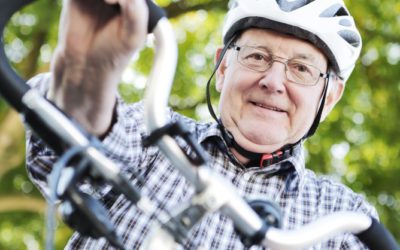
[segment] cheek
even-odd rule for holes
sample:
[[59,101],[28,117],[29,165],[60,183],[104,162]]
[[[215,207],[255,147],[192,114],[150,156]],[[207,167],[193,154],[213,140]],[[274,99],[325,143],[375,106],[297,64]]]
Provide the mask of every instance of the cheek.
[[227,84],[225,84],[223,89],[222,89],[220,97],[219,109],[220,113],[222,110],[225,112],[232,109],[233,107],[234,106],[238,104],[238,97],[236,96],[234,86]]
[[298,89],[298,91],[292,91],[289,96],[295,108],[295,114],[296,116],[300,116],[305,120],[313,120],[315,115],[316,115],[317,110],[320,99],[320,93],[317,91],[307,91],[307,89]]
[[228,80],[225,82],[220,95],[219,110],[219,112],[223,115],[232,117],[235,116],[235,117],[239,114],[239,110],[241,110],[241,107],[243,103],[243,95],[245,91],[242,84],[239,84],[239,82],[234,80],[233,78],[229,79],[225,79]]
[[225,87],[230,89],[226,89],[226,91],[230,93],[230,95],[234,95],[238,96],[242,95],[249,89],[256,85],[257,79],[254,75],[248,74],[248,72],[242,71],[239,70],[241,69],[231,69],[236,71],[231,73],[229,77],[227,77],[225,83]]
[[244,70],[239,66],[235,64],[233,64],[226,69],[223,82],[221,86],[220,103],[220,109],[223,108],[232,112],[240,112],[240,109],[248,94],[253,91],[258,91],[254,89],[257,84],[258,76],[252,72]]
[[223,84],[220,91],[221,93],[221,99],[225,99],[225,101],[231,101],[232,98],[236,98],[235,97],[240,90],[240,85],[238,81],[235,81],[235,78],[231,75],[227,75],[224,80]]

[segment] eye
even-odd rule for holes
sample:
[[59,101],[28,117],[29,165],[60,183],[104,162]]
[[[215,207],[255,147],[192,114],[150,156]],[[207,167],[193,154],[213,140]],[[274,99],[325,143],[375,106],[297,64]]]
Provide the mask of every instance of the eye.
[[251,69],[262,72],[263,71],[267,69],[272,59],[270,55],[265,51],[256,48],[250,47],[246,47],[244,46],[239,52],[239,57],[238,55],[239,63]]
[[305,73],[312,74],[312,70],[310,66],[304,64],[299,62],[290,62],[289,66],[291,70],[298,73],[305,74]]
[[250,51],[246,51],[246,53],[243,53],[243,61],[248,62],[246,63],[263,64],[267,63],[271,60],[269,55],[256,50],[252,50]]
[[251,53],[253,54],[249,54],[245,59],[250,59],[258,61],[265,60],[265,56],[263,54],[259,53]]

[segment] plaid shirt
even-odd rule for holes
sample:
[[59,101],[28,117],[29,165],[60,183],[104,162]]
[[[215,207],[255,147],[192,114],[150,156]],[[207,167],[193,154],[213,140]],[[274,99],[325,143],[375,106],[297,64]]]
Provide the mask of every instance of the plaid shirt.
[[[229,151],[221,137],[220,131],[215,123],[200,123],[182,116],[172,111],[168,111],[169,118],[174,121],[179,120],[183,122],[211,156],[209,165],[233,183],[239,194],[247,199],[260,199],[273,201],[280,205],[283,213],[283,229],[296,229],[325,215],[338,211],[356,211],[377,217],[376,211],[362,196],[355,193],[348,188],[325,177],[319,177],[306,168],[302,146],[297,149],[293,156],[279,163],[266,168],[254,167],[245,167],[233,161],[229,155]],[[119,100],[117,107],[117,120],[103,142],[105,146],[107,156],[116,162],[133,183],[140,188],[143,194],[150,197],[154,202],[170,211],[178,208],[193,195],[194,189],[159,151],[156,147],[142,147],[142,141],[147,135],[143,120],[143,103],[126,104]],[[151,230],[151,220],[149,215],[128,202],[122,195],[114,195],[105,188],[96,192],[105,203],[113,222],[127,249],[139,249],[142,243]],[[182,249],[246,249],[235,232],[231,220],[218,212],[207,214],[189,233]],[[27,131],[27,167],[31,178],[46,197],[48,193],[46,178],[57,157],[51,149],[45,147],[42,142]],[[323,242],[318,243],[310,249],[366,249],[352,234],[342,234]],[[92,239],[75,233],[65,248],[70,249],[107,249],[111,248],[105,239]],[[48,87],[49,75],[40,75],[31,80],[31,84],[37,87],[43,94]],[[141,176],[145,181],[145,186],[140,185],[135,176]],[[249,249],[265,249],[258,246],[254,246]]]

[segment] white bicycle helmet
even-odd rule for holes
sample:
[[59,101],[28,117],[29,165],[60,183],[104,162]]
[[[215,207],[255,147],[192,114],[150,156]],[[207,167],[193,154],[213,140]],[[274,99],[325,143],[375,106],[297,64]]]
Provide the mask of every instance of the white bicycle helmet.
[[362,43],[361,37],[355,25],[353,17],[349,13],[342,0],[235,0],[230,2],[230,9],[225,19],[223,30],[223,37],[225,45],[235,34],[252,27],[272,29],[278,32],[285,33],[309,41],[322,51],[327,57],[334,72],[340,77],[346,81],[350,75],[360,54]]

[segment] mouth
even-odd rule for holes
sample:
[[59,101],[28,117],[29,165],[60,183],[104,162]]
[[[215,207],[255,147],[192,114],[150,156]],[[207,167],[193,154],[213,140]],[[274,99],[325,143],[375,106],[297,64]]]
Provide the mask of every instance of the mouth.
[[256,102],[250,102],[254,105],[261,108],[274,111],[277,112],[285,112],[285,111],[277,107],[264,104]]

